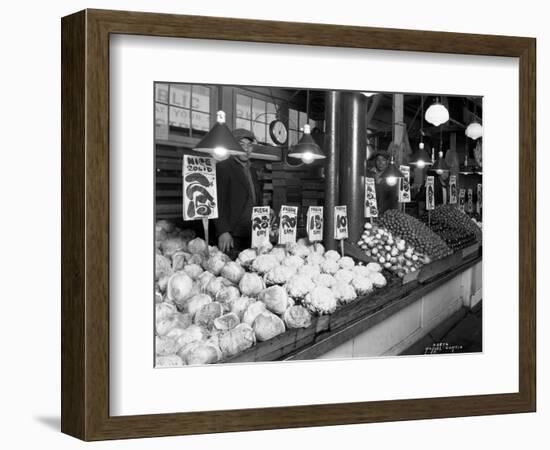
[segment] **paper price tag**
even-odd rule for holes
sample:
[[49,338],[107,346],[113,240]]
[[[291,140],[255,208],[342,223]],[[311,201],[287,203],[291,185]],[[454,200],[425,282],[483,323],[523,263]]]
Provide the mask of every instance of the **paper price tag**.
[[465,189],[460,189],[459,192],[459,210],[463,212],[465,212]]
[[270,227],[270,208],[267,206],[263,206],[261,207],[253,207],[252,217],[251,219],[252,223],[251,230],[251,248],[257,248],[269,243]]
[[449,182],[449,192],[450,190],[449,199],[449,203],[451,204],[455,204],[458,202],[457,187],[457,179],[456,175],[450,175]]
[[348,229],[347,210],[347,206],[335,206],[334,211],[334,239],[338,240],[348,239]]
[[474,209],[473,208],[473,190],[474,189],[470,188],[468,190],[467,210],[470,213],[472,213]]
[[479,183],[477,185],[477,195],[476,210],[477,214],[481,214],[482,206],[482,185],[483,184]]
[[378,217],[377,199],[376,198],[375,182],[374,178],[366,178],[365,185],[365,209],[364,216],[367,218],[374,218]]
[[216,175],[215,162],[213,158],[184,155],[183,160],[182,172],[183,182],[183,212],[184,220],[213,219],[218,218]]
[[426,182],[426,210],[434,210],[435,208],[435,202],[434,181],[434,176],[428,176]]
[[282,205],[280,212],[279,238],[278,240],[279,244],[294,243],[296,242],[297,221],[297,217],[298,207]]
[[307,213],[307,222],[306,229],[307,227],[308,238],[310,242],[322,241],[323,237],[323,207],[310,206]]
[[404,203],[411,202],[410,179],[410,167],[406,165],[400,165],[399,167],[400,171],[404,174],[404,177],[399,179],[399,202]]

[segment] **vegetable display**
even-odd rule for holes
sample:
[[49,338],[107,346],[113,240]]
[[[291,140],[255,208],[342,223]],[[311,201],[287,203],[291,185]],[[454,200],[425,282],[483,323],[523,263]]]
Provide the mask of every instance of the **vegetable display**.
[[289,329],[310,327],[314,315],[326,315],[351,302],[360,301],[387,282],[380,264],[356,265],[354,260],[333,250],[326,252],[321,243],[313,245],[303,238],[294,244],[243,250],[234,262],[215,247],[208,247],[207,243],[190,232],[180,230],[164,219],[156,224],[155,297],[155,332],[156,366],[170,367],[222,362],[239,354],[260,342],[274,338]]
[[437,206],[431,213],[428,220],[428,214],[423,215],[423,221],[429,224],[430,228],[442,238],[446,242],[449,247],[455,251],[482,241],[482,232],[480,227],[466,214],[462,212],[456,206],[449,204]]

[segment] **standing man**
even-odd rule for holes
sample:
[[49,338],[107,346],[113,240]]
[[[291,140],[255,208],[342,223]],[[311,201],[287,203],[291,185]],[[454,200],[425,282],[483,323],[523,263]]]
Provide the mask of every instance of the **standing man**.
[[370,178],[374,178],[375,182],[376,195],[379,214],[383,213],[389,209],[396,209],[398,206],[398,196],[399,182],[394,186],[389,186],[381,176],[388,166],[390,157],[387,151],[379,150],[372,155],[371,160],[374,160],[374,165],[369,169],[367,169],[366,176]]
[[261,193],[257,176],[256,170],[251,167],[250,155],[256,142],[253,133],[245,129],[236,129],[232,133],[244,150],[245,154],[231,157],[217,164],[218,219],[214,221],[218,238],[218,247],[221,251],[234,256],[240,251],[251,246],[251,223],[252,207],[261,205]]

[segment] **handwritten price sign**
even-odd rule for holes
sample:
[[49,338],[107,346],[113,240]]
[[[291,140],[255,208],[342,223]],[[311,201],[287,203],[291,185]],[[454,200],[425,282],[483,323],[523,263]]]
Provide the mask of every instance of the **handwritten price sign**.
[[322,241],[323,237],[323,207],[310,206],[307,213],[307,227],[308,238],[310,242]]
[[378,212],[374,178],[366,178],[365,185],[365,218],[374,218],[378,217]]
[[294,243],[296,242],[297,220],[298,207],[282,205],[281,207],[280,214],[279,238],[278,240],[279,244]]
[[473,211],[473,189],[469,188],[468,191],[468,198],[467,211],[470,213],[474,212]]
[[461,212],[465,212],[465,189],[460,189],[459,194],[459,209]]
[[251,245],[252,248],[258,248],[264,245],[269,242],[270,226],[270,208],[267,206],[263,206],[261,207],[253,207],[252,218]]
[[184,155],[183,160],[182,174],[183,180],[183,210],[184,220],[209,219],[214,219],[218,217],[217,199],[216,176],[215,163],[213,158]]
[[410,167],[406,165],[400,165],[399,169],[404,175],[404,177],[399,179],[399,202],[403,203],[407,203],[411,201],[410,180]]
[[449,188],[450,192],[449,197],[449,203],[452,204],[456,204],[458,200],[457,191],[457,180],[456,175],[450,175],[449,182]]
[[434,180],[434,176],[428,176],[426,180],[426,210],[434,210],[435,208],[435,201]]
[[481,214],[482,206],[482,185],[483,184],[479,183],[477,185],[477,197],[476,208],[477,214]]
[[345,206],[335,206],[334,211],[334,239],[338,240],[348,239],[348,230],[347,207]]

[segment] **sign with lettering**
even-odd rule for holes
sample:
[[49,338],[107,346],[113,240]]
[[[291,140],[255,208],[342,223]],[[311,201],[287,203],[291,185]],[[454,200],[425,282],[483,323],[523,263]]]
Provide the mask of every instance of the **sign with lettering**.
[[375,182],[374,178],[366,178],[365,185],[365,214],[364,214],[366,218],[374,218],[378,217],[377,199],[376,198]]
[[477,195],[476,210],[477,214],[481,214],[482,206],[482,185],[483,184],[479,183],[477,185]]
[[312,242],[318,241],[322,241],[323,237],[323,206],[309,206],[307,214],[307,223],[306,227],[309,241]]
[[449,203],[451,204],[455,204],[458,202],[457,187],[457,179],[456,175],[450,175],[449,182],[449,188],[450,192],[449,197]]
[[251,228],[251,248],[258,248],[268,243],[269,243],[270,227],[270,206],[262,206],[260,207],[253,207],[252,215],[251,219],[252,223]]
[[184,155],[183,160],[182,174],[183,180],[183,212],[184,220],[209,219],[214,219],[218,217],[216,177],[215,162],[213,158],[207,157],[200,157],[189,155]]
[[465,212],[465,189],[460,189],[459,192],[459,210],[463,212]]
[[294,243],[296,242],[297,220],[298,206],[290,206],[282,205],[280,212],[279,238],[278,240],[279,244]]
[[469,213],[473,213],[474,209],[473,208],[473,190],[474,189],[470,188],[468,190],[467,210]]
[[435,208],[435,201],[434,180],[434,176],[427,176],[426,183],[426,210],[434,210]]
[[347,210],[347,206],[334,206],[334,239],[338,240],[348,239],[348,229]]
[[400,165],[399,168],[402,173],[403,173],[404,177],[399,179],[399,202],[403,203],[407,203],[411,201],[410,178],[410,167],[406,165]]

